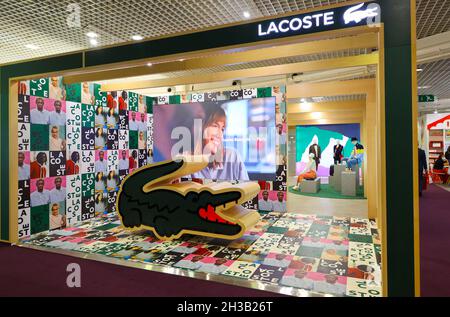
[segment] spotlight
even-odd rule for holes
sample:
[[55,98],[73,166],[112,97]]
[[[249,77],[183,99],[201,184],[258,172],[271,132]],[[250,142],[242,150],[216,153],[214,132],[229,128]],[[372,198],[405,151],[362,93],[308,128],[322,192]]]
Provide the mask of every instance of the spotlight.
[[35,50],[39,49],[39,46],[38,46],[34,44],[26,44],[25,47],[32,50]]
[[86,36],[90,38],[97,38],[98,36],[98,34],[94,32],[91,31],[91,32],[86,33]]
[[141,41],[143,38],[143,36],[139,35],[134,35],[130,38],[132,38],[132,40],[137,41]]

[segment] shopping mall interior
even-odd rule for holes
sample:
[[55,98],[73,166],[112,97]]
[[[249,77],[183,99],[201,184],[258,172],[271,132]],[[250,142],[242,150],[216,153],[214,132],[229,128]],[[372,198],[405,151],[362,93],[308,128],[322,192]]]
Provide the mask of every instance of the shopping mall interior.
[[[84,1],[78,4],[14,1],[2,7],[12,19],[0,22],[1,129],[0,296],[260,296],[328,297],[449,296],[449,278],[435,273],[448,271],[450,236],[447,229],[450,225],[450,0],[365,1],[283,0],[169,1]],[[84,287],[67,287],[66,280],[71,264],[82,267]],[[30,24],[17,28],[15,23],[26,16]]]

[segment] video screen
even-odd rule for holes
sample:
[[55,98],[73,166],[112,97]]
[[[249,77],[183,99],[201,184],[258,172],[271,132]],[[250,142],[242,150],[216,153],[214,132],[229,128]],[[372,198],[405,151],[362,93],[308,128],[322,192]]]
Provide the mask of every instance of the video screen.
[[206,155],[209,159],[209,164],[205,169],[190,176],[196,178],[219,180],[274,180],[276,171],[276,156],[275,147],[276,137],[275,114],[275,97],[224,101],[217,101],[169,105],[157,105],[153,107],[154,121],[154,162],[168,160],[180,155]]

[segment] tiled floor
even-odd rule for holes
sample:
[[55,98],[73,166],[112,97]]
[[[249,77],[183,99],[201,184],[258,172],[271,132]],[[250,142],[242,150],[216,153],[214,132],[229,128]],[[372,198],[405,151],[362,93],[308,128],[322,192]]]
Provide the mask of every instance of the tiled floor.
[[[358,200],[336,199],[313,197],[292,194],[288,190],[287,195],[287,210],[290,212],[306,214],[317,214],[325,216],[353,217],[360,218],[367,218],[368,214],[368,205],[367,200]],[[288,186],[292,186],[296,184],[296,177],[288,177]]]
[[103,255],[130,261],[155,264],[220,275],[234,279],[242,279],[253,280],[274,285],[304,289],[341,296],[381,296],[380,242],[375,222],[366,219],[342,217],[320,216],[289,213],[283,214],[271,213],[263,216],[260,222],[248,231],[242,238],[232,241],[194,236],[186,236],[174,241],[157,241],[149,231],[138,231],[130,232],[121,227],[117,215],[111,214],[77,226],[34,236],[22,242],[28,244]]

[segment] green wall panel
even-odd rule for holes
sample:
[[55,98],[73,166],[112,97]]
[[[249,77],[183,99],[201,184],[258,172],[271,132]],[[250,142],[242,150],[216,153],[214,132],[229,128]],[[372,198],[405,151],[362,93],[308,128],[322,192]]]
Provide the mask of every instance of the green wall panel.
[[412,159],[403,159],[406,153],[412,154],[415,147],[413,143],[412,118],[412,87],[411,32],[410,0],[383,0],[383,21],[385,25],[385,89],[386,159],[386,172],[387,178],[386,185],[387,219],[386,223],[387,241],[388,296],[414,296],[415,277],[414,272],[414,220],[413,163]]

